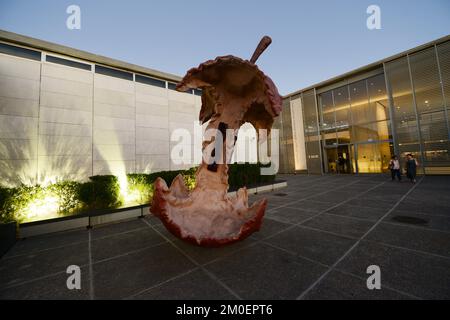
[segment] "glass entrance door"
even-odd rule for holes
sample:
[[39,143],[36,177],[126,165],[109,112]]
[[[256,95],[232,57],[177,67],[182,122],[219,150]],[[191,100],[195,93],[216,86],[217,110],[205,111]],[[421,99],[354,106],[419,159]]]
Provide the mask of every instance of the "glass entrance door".
[[326,171],[329,173],[348,174],[354,172],[354,158],[353,149],[348,145],[340,145],[330,148],[325,148],[326,160],[327,161],[326,166]]

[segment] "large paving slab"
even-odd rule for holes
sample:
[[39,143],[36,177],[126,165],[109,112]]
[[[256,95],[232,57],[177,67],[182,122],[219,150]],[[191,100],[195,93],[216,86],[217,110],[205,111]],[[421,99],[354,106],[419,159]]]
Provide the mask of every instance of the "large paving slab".
[[[289,187],[271,192],[261,192],[248,198],[250,203],[267,197],[268,206],[261,230],[241,242],[220,248],[203,248],[186,243],[176,238],[153,216],[100,226],[27,238],[19,241],[0,261],[0,299],[450,299],[450,176],[422,176],[416,184],[391,182],[390,177],[383,175],[338,176],[280,175]],[[370,264],[379,266],[381,273],[381,290],[368,290],[367,285],[367,268]],[[81,290],[68,290],[66,282],[70,275],[66,272],[69,265],[79,265],[81,273]]]

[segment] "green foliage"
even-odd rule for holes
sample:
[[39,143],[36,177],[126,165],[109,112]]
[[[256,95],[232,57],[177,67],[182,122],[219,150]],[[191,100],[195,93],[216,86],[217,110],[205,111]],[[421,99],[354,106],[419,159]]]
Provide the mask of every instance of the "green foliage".
[[43,197],[43,191],[42,187],[38,185],[32,186],[21,185],[21,186],[14,188],[3,188],[2,195],[2,199],[0,200],[1,206],[1,222],[8,222],[16,220],[20,222],[26,218],[26,213],[25,211],[29,203],[35,200]]
[[229,165],[229,169],[228,173],[229,177],[229,185],[231,189],[236,189],[240,188],[244,186],[250,186],[255,185],[261,183],[267,183],[275,181],[275,175],[261,175],[261,168],[266,167],[270,167],[270,164],[264,165],[259,163],[255,164],[251,163],[235,163]]
[[82,184],[79,191],[78,196],[81,201],[85,204],[85,206],[91,209],[114,208],[120,206],[122,202],[120,195],[120,189],[119,182],[117,177],[112,175],[98,175],[90,177],[90,181]]
[[155,181],[158,177],[160,177],[165,180],[169,187],[178,174],[182,174],[184,178],[185,182],[186,182],[192,185],[192,180],[195,180],[195,174],[197,167],[195,167],[187,170],[185,170],[163,171],[150,174],[148,179],[151,181]]
[[[0,222],[7,222],[11,221],[24,222],[32,220],[29,216],[37,205],[43,205],[44,212],[46,203],[51,197],[54,207],[56,202],[57,209],[52,207],[53,213],[45,214],[46,219],[63,215],[68,215],[87,210],[113,208],[130,203],[128,198],[133,198],[133,204],[143,204],[150,203],[153,193],[153,184],[157,177],[163,178],[169,186],[178,174],[182,174],[186,185],[190,189],[195,188],[195,174],[197,166],[187,170],[165,171],[148,174],[127,174],[128,192],[133,197],[128,197],[121,193],[119,179],[112,175],[94,176],[90,177],[88,182],[83,183],[71,181],[58,182],[45,187],[39,185],[31,186],[22,185],[15,188],[8,188],[0,186]],[[235,189],[245,186],[252,186],[259,183],[274,181],[276,175],[262,176],[259,171],[263,165],[245,163],[229,165],[229,181],[230,189]],[[40,219],[39,215],[32,219]]]
[[55,195],[59,200],[59,212],[64,213],[68,213],[76,211],[82,208],[83,205],[80,199],[79,195],[80,193],[81,183],[73,181],[63,181],[53,184],[49,185],[45,190],[50,194]]
[[0,222],[4,222],[4,223],[12,221],[14,221],[14,211],[12,211],[11,200],[12,196],[17,188],[7,188],[0,186]]
[[[34,213],[29,211],[32,209],[37,210],[36,207],[40,205],[45,206],[49,199],[54,200],[53,207],[55,217],[61,215],[69,214],[81,209],[82,204],[78,197],[79,193],[80,183],[71,181],[65,181],[49,185],[48,187],[43,187],[39,185],[31,186],[22,185],[15,188],[8,188],[0,187],[0,222],[7,222],[14,221],[23,222],[27,220],[32,220],[29,215]],[[30,207],[33,203],[35,205]]]
[[136,203],[141,204],[150,203],[153,195],[153,181],[149,179],[149,174],[128,174],[127,177],[128,185],[128,189],[129,193],[137,195]]

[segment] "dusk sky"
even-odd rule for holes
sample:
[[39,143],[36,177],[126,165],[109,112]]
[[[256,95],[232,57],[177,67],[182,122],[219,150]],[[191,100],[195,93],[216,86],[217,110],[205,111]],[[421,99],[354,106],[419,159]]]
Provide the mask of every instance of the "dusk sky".
[[[211,0],[173,1],[112,1],[74,0],[66,1],[34,0],[0,0],[0,29],[10,31],[178,75],[183,76],[188,69],[216,56],[230,54],[249,59],[261,37],[269,34],[274,42],[258,60],[259,67],[274,80],[283,95],[449,34],[450,30],[450,0],[412,1],[357,0],[327,1],[289,1],[237,0],[217,1]],[[66,8],[73,3],[81,8],[81,30],[69,30],[66,26]],[[366,10],[373,3],[381,8],[381,30],[369,30],[366,25],[367,15]]]

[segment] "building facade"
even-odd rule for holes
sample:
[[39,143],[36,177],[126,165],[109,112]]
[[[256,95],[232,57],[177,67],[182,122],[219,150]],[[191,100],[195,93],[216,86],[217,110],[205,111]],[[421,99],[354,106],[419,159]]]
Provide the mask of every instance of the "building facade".
[[[44,184],[60,180],[86,180],[89,176],[105,174],[148,173],[159,171],[185,169],[201,162],[202,127],[197,121],[201,103],[201,91],[197,90],[181,93],[174,90],[181,77],[74,49],[0,30],[0,184],[10,186],[21,184]],[[274,121],[274,128],[279,130],[279,150],[271,150],[272,155],[279,156],[279,171],[284,173],[307,172],[312,174],[333,173],[379,173],[387,171],[390,158],[394,153],[402,158],[408,153],[413,153],[420,162],[422,174],[450,174],[450,36],[443,38],[288,95],[284,97],[282,114]],[[233,162],[257,162],[256,131],[246,123],[240,131]],[[191,139],[182,140],[175,133],[180,129],[190,134]],[[185,152],[173,152],[180,144]]]
[[285,172],[306,171],[313,174],[330,173],[380,173],[388,171],[389,161],[392,155],[397,155],[403,160],[408,152],[414,155],[420,163],[420,172],[427,174],[450,174],[450,36],[429,43],[291,94],[284,97],[285,107],[279,124],[283,127],[280,141],[281,171]]
[[[187,169],[200,163],[202,154],[201,150],[202,134],[206,125],[201,126],[197,118],[201,107],[201,90],[192,90],[188,92],[177,92],[175,88],[181,77],[36,39],[0,30],[0,184],[5,186],[43,184],[65,180],[82,181],[93,175],[113,174],[122,177],[127,173],[150,173],[159,171]],[[256,162],[256,132],[250,124],[245,124],[237,143],[237,151],[233,160],[237,162]]]

